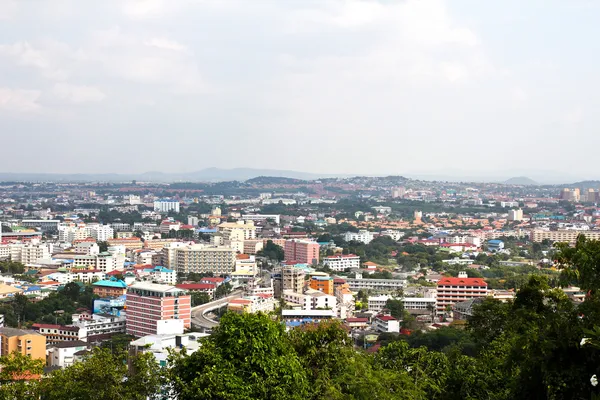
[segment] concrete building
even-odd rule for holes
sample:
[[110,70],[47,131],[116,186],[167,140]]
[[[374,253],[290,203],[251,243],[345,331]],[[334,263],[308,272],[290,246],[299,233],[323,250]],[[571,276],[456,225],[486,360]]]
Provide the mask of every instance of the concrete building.
[[180,205],[179,201],[175,200],[164,199],[154,200],[154,211],[156,212],[163,213],[167,213],[172,211],[176,213],[180,213]]
[[83,328],[76,326],[70,326],[36,323],[31,326],[33,330],[46,337],[46,343],[50,344],[54,344],[67,341],[72,341],[85,340],[87,336],[87,331]]
[[320,247],[318,243],[314,242],[292,239],[290,240],[286,240],[284,250],[285,254],[284,255],[286,261],[293,261],[298,263],[302,263],[316,265],[319,263]]
[[256,227],[252,220],[243,221],[231,222],[226,222],[221,224],[217,226],[218,233],[222,235],[224,241],[242,241],[247,240],[256,239]]
[[275,224],[279,225],[280,223],[281,216],[278,214],[246,214],[241,216],[241,219],[245,221],[259,221],[263,222],[264,221],[271,220],[275,222]]
[[334,287],[333,278],[329,276],[313,276],[309,283],[310,288],[317,291],[330,295],[334,295]]
[[555,242],[566,242],[570,244],[574,244],[577,238],[580,234],[585,236],[587,239],[600,240],[600,231],[580,230],[559,230],[555,231],[545,230],[531,230],[530,237],[533,242],[541,242],[546,239]]
[[174,249],[175,263],[174,269],[178,272],[187,274],[191,272],[200,273],[206,273],[211,272],[216,275],[228,274],[234,271],[236,259],[236,251],[227,247],[214,247],[202,245],[193,245]]
[[389,315],[376,315],[373,321],[373,329],[377,332],[382,333],[393,332],[397,333],[400,332],[400,321],[393,317]]
[[90,346],[88,343],[80,340],[75,340],[77,341],[61,342],[53,344],[46,349],[46,365],[49,367],[56,367],[63,368],[70,367],[75,361],[75,353],[86,350],[89,350]]
[[46,337],[34,331],[4,327],[0,329],[0,356],[8,355],[16,351],[24,355],[28,355],[33,359],[37,359],[46,360]]
[[94,336],[121,333],[126,333],[126,318],[124,314],[120,315],[100,314],[85,315],[83,314],[73,314],[72,317],[73,320],[72,325],[86,330],[88,341],[92,341]]
[[280,270],[275,272],[274,277],[274,292],[276,297],[281,297],[283,291],[288,290],[298,293],[302,293],[305,285],[305,270],[291,266],[283,266]]
[[40,220],[22,220],[20,225],[24,227],[35,228],[39,229],[42,232],[58,232],[58,227],[61,222],[60,220],[48,220],[42,219]]
[[127,285],[124,281],[111,278],[112,279],[98,281],[92,284],[93,288],[93,293],[101,298],[105,298],[118,297],[125,295],[127,291]]
[[149,335],[181,333],[191,325],[191,296],[184,291],[173,286],[149,283],[135,283],[128,289],[126,300],[126,333],[138,337]]
[[184,346],[188,355],[195,352],[200,346],[199,339],[209,335],[196,332],[185,334],[167,334],[151,335],[145,336],[133,341],[129,345],[129,356],[133,358],[144,353],[151,353],[160,367],[166,367],[168,363],[168,358],[171,351],[179,352]]
[[305,293],[297,293],[290,290],[283,291],[282,299],[288,303],[298,305],[304,310],[328,309],[335,310],[337,315],[337,297],[313,290],[309,290]]
[[346,232],[344,235],[344,240],[348,242],[353,241],[357,241],[366,244],[370,243],[374,238],[374,234],[373,233],[366,230],[359,230],[359,232]]
[[486,297],[488,294],[487,284],[482,278],[470,278],[466,277],[466,273],[461,272],[457,278],[452,278],[446,277],[438,281],[437,286],[437,310],[438,314],[444,313],[447,307],[452,306],[456,303],[465,301],[471,299],[482,297]]
[[339,255],[328,256],[323,259],[323,264],[328,267],[333,271],[344,271],[347,269],[360,268],[360,257],[356,255],[352,254],[345,255],[337,254]]
[[357,291],[361,289],[384,290],[396,290],[402,288],[406,285],[406,280],[398,279],[376,279],[364,278],[347,278],[346,281],[348,283],[350,290]]
[[522,209],[517,209],[515,210],[509,210],[508,215],[508,220],[511,221],[522,221],[523,219],[523,213]]

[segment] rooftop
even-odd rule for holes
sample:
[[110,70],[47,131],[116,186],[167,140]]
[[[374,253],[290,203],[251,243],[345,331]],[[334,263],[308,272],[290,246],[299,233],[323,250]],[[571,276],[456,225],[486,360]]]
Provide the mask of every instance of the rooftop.
[[2,327],[4,328],[0,328],[0,334],[9,337],[28,335],[36,335],[43,336],[39,334],[39,333],[32,330],[16,329],[18,328]]

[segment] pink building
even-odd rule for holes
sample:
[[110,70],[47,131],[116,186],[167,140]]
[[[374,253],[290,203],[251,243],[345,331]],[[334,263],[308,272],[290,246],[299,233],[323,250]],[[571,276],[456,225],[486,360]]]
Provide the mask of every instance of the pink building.
[[183,333],[184,329],[189,328],[191,324],[191,295],[186,295],[185,291],[169,285],[140,282],[129,287],[126,297],[126,333],[139,337],[150,335]]
[[293,240],[286,240],[284,249],[286,261],[294,261],[298,263],[303,263],[315,265],[319,263],[319,244],[315,242],[297,240],[291,239]]

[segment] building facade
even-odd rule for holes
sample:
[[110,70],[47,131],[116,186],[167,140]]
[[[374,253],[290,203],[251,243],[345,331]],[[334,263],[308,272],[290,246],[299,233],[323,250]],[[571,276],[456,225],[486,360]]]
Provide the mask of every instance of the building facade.
[[149,283],[137,283],[129,287],[126,297],[126,333],[138,337],[149,335],[177,333],[183,333],[183,329],[189,328],[191,324],[191,296],[184,291],[173,286]]

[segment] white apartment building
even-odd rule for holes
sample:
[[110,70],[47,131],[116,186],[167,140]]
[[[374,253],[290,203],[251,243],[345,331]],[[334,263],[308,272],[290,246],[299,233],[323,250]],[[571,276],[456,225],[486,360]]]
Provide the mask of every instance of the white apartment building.
[[339,255],[328,256],[323,259],[323,264],[327,266],[334,271],[344,271],[351,268],[360,268],[360,257],[356,255],[352,254],[344,255],[339,254]]
[[212,247],[199,244],[180,248],[175,248],[175,266],[169,266],[181,273],[188,273],[192,272],[201,273],[211,272],[217,275],[228,274],[234,271],[236,259],[236,251],[228,247]]
[[398,241],[404,236],[404,233],[400,231],[394,230],[383,230],[385,231],[381,231],[380,234],[382,236],[388,236],[393,239],[393,240]]
[[584,235],[587,239],[600,240],[600,231],[580,230],[560,230],[556,231],[542,230],[536,230],[531,230],[530,237],[533,242],[540,242],[546,239],[555,242],[566,242],[572,244],[576,242],[578,235]]
[[90,345],[88,343],[81,340],[74,341],[65,341],[49,345],[46,351],[47,366],[54,367],[64,368],[72,366],[75,361],[75,353],[84,350],[88,350]]
[[74,247],[75,251],[79,253],[83,253],[87,255],[95,255],[99,254],[99,247],[97,243],[95,242],[78,242]]
[[508,215],[508,220],[511,221],[522,221],[523,219],[523,213],[522,209],[516,209],[514,210],[509,210]]
[[154,201],[154,211],[156,212],[167,213],[171,211],[178,213],[180,212],[180,205],[179,201],[166,199],[160,199]]
[[60,242],[64,242],[71,243],[77,240],[83,240],[88,238],[89,231],[86,231],[83,225],[75,226],[77,225],[59,225],[58,230],[58,238]]
[[242,221],[260,221],[273,220],[278,226],[280,223],[281,216],[278,214],[246,214],[241,216]]
[[356,241],[361,242],[367,244],[371,242],[374,238],[374,234],[373,233],[366,230],[359,230],[359,232],[346,232],[344,235],[344,240],[348,242],[351,241]]
[[386,295],[382,295],[380,296],[369,296],[368,299],[368,310],[374,312],[378,313],[382,311],[385,307],[386,304],[389,299],[395,299],[395,297]]
[[303,310],[329,309],[337,311],[337,297],[329,295],[316,290],[308,290],[303,294],[295,292],[291,290],[284,290],[282,293],[282,297],[284,301],[301,306]]
[[255,239],[256,237],[256,228],[252,219],[247,221],[228,222],[220,224],[217,228],[219,233],[222,234],[224,241],[241,241]]
[[73,320],[72,325],[85,329],[88,337],[98,335],[120,333],[125,333],[126,329],[126,319],[125,315],[115,316],[117,315],[93,314],[89,317],[85,317],[80,314],[73,314]]
[[361,289],[384,290],[394,290],[402,288],[406,285],[406,280],[398,279],[380,279],[358,278],[346,278],[346,282],[348,283],[349,287],[352,291],[356,291]]
[[26,265],[31,264],[35,264],[38,260],[50,258],[53,249],[53,245],[49,243],[41,243],[30,243],[24,244],[20,243],[3,246],[0,250],[0,258],[8,258],[12,261],[22,263]]
[[508,208],[517,207],[519,206],[519,202],[515,201],[502,201],[501,203],[500,201],[500,206],[504,208]]
[[383,315],[379,315],[374,318],[373,325],[374,330],[380,333],[389,332],[400,332],[400,321],[399,321],[393,317]]
[[106,241],[109,239],[113,239],[114,235],[114,229],[108,225],[91,224],[84,227],[88,233],[87,237],[91,237],[98,241]]

